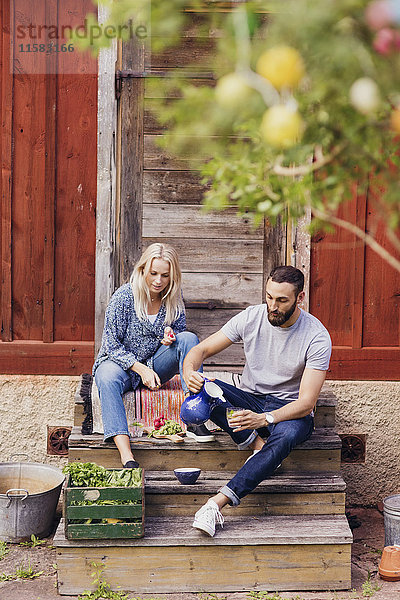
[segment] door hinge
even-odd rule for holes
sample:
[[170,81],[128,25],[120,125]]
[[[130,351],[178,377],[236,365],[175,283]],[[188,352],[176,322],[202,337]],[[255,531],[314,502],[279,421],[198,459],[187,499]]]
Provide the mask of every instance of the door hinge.
[[182,71],[178,73],[175,71],[155,71],[151,70],[147,71],[121,70],[117,70],[115,74],[115,91],[116,99],[119,100],[122,92],[122,81],[125,79],[155,78],[176,77],[190,79],[206,79],[212,81],[216,78],[212,72],[189,72],[182,69]]
[[146,77],[146,73],[144,72],[129,70],[118,70],[115,74],[115,94],[118,101],[120,97],[122,90],[122,83],[123,79],[140,78]]

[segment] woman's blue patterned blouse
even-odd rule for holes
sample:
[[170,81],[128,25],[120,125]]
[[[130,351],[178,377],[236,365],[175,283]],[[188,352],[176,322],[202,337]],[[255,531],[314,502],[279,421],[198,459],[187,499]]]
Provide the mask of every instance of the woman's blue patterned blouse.
[[[140,384],[140,376],[129,369],[136,362],[141,362],[153,369],[153,356],[159,347],[164,335],[166,308],[162,305],[153,324],[148,320],[140,321],[135,311],[132,289],[129,283],[117,289],[110,300],[105,313],[105,321],[101,345],[98,355],[93,367],[93,375],[100,364],[106,360],[112,360],[129,373],[132,379],[132,386],[134,390]],[[171,326],[176,334],[186,330],[186,318],[183,311]]]

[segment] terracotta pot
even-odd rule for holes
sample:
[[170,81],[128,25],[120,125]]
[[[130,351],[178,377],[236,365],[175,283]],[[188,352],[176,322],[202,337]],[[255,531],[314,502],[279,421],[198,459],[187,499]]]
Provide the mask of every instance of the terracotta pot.
[[382,556],[379,567],[379,573],[381,578],[387,581],[400,581],[400,546],[386,546],[383,550]]

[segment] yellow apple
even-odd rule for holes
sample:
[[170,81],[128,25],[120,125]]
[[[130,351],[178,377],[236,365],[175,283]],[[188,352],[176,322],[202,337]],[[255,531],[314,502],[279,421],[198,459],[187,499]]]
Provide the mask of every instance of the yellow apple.
[[289,46],[276,46],[262,53],[257,61],[256,68],[257,73],[267,79],[276,89],[280,90],[283,88],[293,88],[297,86],[303,77],[305,72],[303,60],[297,50]]
[[253,91],[246,83],[243,77],[237,73],[230,73],[220,78],[215,89],[215,97],[218,104],[224,108],[229,109],[235,109],[239,108],[249,101],[249,99]]
[[301,138],[304,128],[304,124],[298,112],[294,111],[283,105],[277,105],[271,107],[264,113],[261,124],[260,131],[263,138],[266,142],[275,147],[282,148],[287,148],[297,143]]

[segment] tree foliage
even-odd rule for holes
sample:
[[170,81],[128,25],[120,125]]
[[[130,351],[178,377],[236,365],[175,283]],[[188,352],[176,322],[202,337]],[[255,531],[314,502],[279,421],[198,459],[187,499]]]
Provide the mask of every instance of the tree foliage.
[[[211,65],[196,65],[196,69],[212,70],[217,81],[216,87],[189,80],[179,76],[151,81],[160,100],[155,109],[160,122],[168,125],[168,135],[159,137],[169,153],[190,157],[209,185],[203,201],[207,209],[220,209],[235,205],[240,213],[251,213],[256,221],[266,217],[273,224],[279,216],[296,220],[310,209],[313,216],[312,230],[320,229],[328,224],[346,227],[358,235],[400,271],[398,230],[400,222],[397,134],[400,130],[400,61],[398,25],[394,14],[392,23],[378,23],[373,14],[374,5],[383,3],[361,0],[297,0],[232,2],[230,11],[221,11],[218,2],[203,3],[178,0],[152,0],[151,5],[151,34],[152,51],[160,51],[165,45],[177,43],[182,31],[190,22],[191,32],[208,41],[211,32],[216,45]],[[375,210],[386,226],[393,248],[392,254],[378,245],[371,232],[367,233],[338,217],[339,206],[350,199],[356,189],[362,194],[370,185],[374,185]],[[281,47],[295,49],[304,65],[304,75],[298,85],[274,87],[269,80],[257,73],[260,56],[267,50]],[[269,143],[278,124],[264,121],[266,111],[276,105],[285,107],[290,113],[298,115],[303,124],[289,142]],[[110,19],[133,17],[146,6],[146,0],[121,0],[110,4]],[[223,91],[221,77],[234,72],[241,80],[242,86]],[[190,11],[202,11],[202,19],[190,21]],[[386,30],[386,46],[382,40],[382,30]],[[397,0],[391,0],[392,8],[397,6]],[[179,101],[171,101],[171,97],[180,97]]]

